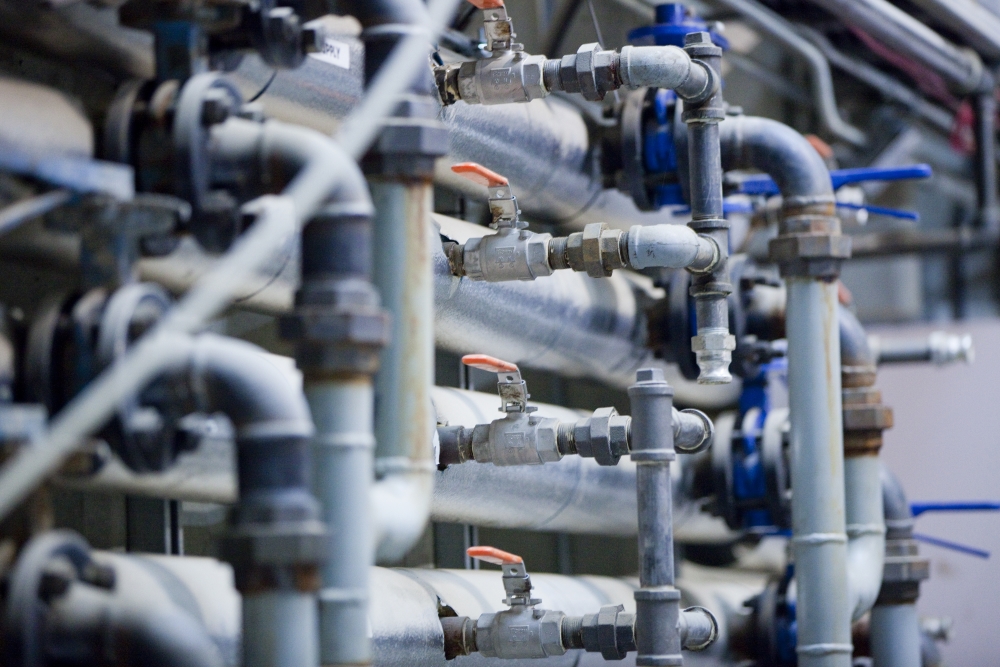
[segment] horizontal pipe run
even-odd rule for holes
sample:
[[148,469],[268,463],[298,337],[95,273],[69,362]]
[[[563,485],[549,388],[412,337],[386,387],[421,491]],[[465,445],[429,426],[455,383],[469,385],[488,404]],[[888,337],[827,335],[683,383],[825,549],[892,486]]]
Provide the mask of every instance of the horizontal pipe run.
[[938,33],[886,0],[810,0],[815,4],[827,10],[843,22],[867,33],[887,47],[937,73],[957,92],[965,94],[979,90],[982,83],[983,65],[974,53],[963,51],[946,40]]

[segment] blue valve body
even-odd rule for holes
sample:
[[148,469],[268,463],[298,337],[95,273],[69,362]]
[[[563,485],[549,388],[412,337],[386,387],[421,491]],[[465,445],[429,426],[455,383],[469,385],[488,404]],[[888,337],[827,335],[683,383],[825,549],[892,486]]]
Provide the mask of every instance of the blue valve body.
[[628,37],[630,43],[634,45],[672,45],[683,48],[685,35],[692,32],[708,31],[712,38],[712,42],[724,50],[729,50],[729,43],[723,36],[709,29],[705,21],[696,16],[689,15],[686,6],[680,3],[665,3],[656,6],[656,24],[640,27],[629,32]]

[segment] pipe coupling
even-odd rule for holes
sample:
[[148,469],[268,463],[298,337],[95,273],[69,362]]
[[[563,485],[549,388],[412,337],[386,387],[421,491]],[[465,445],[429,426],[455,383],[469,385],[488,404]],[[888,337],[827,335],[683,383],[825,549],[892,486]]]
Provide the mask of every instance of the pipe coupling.
[[882,445],[882,433],[893,426],[893,412],[891,408],[881,403],[881,392],[871,387],[849,388],[843,389],[843,408],[844,451],[846,456],[877,455]]
[[779,265],[783,276],[790,276],[814,278],[824,280],[835,280],[839,275],[842,262],[850,257],[851,237],[841,234],[839,221],[835,216],[806,214],[802,215],[790,215],[786,212],[781,224],[782,231],[780,235],[769,242],[769,259]]
[[913,603],[918,599],[920,582],[929,578],[929,561],[919,557],[917,543],[911,539],[891,539],[886,541],[886,552],[883,571],[882,585],[875,606]]
[[369,282],[360,279],[330,280],[319,279],[305,282],[297,294],[295,310],[279,318],[279,332],[283,339],[295,342],[297,366],[307,375],[314,376],[337,374],[373,374],[378,368],[380,350],[389,342],[390,324],[388,314],[381,309],[378,294]]

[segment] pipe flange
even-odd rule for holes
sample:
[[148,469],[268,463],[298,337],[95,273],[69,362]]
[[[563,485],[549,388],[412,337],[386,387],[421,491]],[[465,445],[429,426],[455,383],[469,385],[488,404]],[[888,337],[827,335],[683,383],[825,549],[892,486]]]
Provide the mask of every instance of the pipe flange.
[[[89,545],[81,536],[69,530],[56,530],[39,535],[26,545],[9,575],[2,629],[3,663],[11,667],[42,667],[49,664],[44,651],[45,621],[49,600],[64,594],[75,579],[106,588],[114,588],[114,571],[92,562]],[[52,569],[57,562],[60,566]]]
[[238,202],[226,190],[212,190],[212,161],[209,152],[211,126],[222,122],[242,105],[242,98],[237,88],[218,73],[198,74],[187,81],[177,97],[173,123],[173,143],[175,158],[174,176],[178,195],[192,204],[191,232],[207,250],[220,251],[227,249],[240,232],[241,224]]
[[230,564],[234,571],[236,588],[242,593],[258,592],[282,587],[290,577],[293,581],[296,589],[302,591],[318,591],[321,584],[318,569],[327,556],[329,535],[324,523],[315,519],[279,520],[267,523],[244,523],[235,525],[221,539],[219,545],[220,559]]
[[[168,376],[155,381],[146,389],[128,398],[119,405],[114,418],[102,433],[109,444],[127,466],[134,470],[142,472],[163,470],[171,464],[186,444],[178,435],[177,422],[184,414],[184,391],[173,384]],[[108,368],[125,355],[132,343],[153,327],[171,307],[171,299],[163,288],[153,283],[137,283],[120,288],[109,298],[101,316],[95,348],[98,371]]]

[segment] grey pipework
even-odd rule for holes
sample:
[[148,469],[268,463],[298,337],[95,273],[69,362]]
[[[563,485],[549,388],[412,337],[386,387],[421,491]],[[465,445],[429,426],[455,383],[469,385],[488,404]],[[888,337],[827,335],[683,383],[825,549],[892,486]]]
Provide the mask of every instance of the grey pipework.
[[[237,586],[243,593],[243,653],[245,666],[260,667],[276,664],[312,667],[318,658],[317,615],[314,593],[308,586],[325,555],[326,530],[320,519],[319,505],[309,491],[310,460],[308,442],[313,430],[309,409],[301,390],[254,345],[205,333],[192,340],[187,378],[200,408],[206,412],[224,412],[235,425],[240,496],[229,533],[223,539],[221,551],[234,566]],[[278,635],[272,629],[280,626],[286,630]]]
[[[710,267],[700,270],[692,268],[690,293],[695,303],[697,331],[691,342],[699,370],[698,382],[704,384],[725,384],[733,381],[729,369],[736,344],[735,337],[730,333],[728,295],[732,292],[728,267],[729,243],[729,222],[724,218],[722,184],[723,175],[720,144],[719,123],[725,116],[721,87],[716,86],[711,95],[685,102],[682,119],[687,126],[688,180],[688,195],[692,219],[688,226],[713,240],[720,253]],[[685,35],[685,53],[702,63],[717,79],[721,78],[721,48],[715,45],[706,31]]]
[[519,51],[498,51],[492,58],[435,68],[441,100],[446,105],[462,100],[469,104],[499,104],[525,102],[542,98],[553,92],[581,93],[588,100],[601,100],[608,93],[623,87],[634,89],[649,86],[669,88],[686,100],[700,100],[710,96],[718,86],[718,76],[702,63],[694,61],[680,48],[673,46],[624,46],[620,53],[612,50],[601,50],[598,44],[585,44],[574,54],[551,60],[541,56],[531,56]]
[[877,601],[871,612],[870,629],[872,656],[879,667],[919,667],[921,663],[921,647],[920,627],[916,607],[920,581],[927,578],[929,573],[928,561],[918,558],[916,543],[912,540],[913,518],[909,503],[899,480],[884,465],[881,470],[885,522],[887,527],[887,542],[886,561],[881,590]]
[[[682,663],[681,652],[685,642],[681,632],[680,592],[674,587],[674,564],[670,462],[675,459],[672,419],[672,391],[659,369],[643,369],[637,372],[637,382],[628,388],[632,415],[633,460],[637,465],[637,483],[639,567],[640,588],[636,592],[635,638],[637,650],[636,664],[641,666],[678,665]],[[698,646],[706,647],[715,637],[710,637]]]
[[[461,426],[444,426],[438,428],[441,451],[441,466],[474,461],[502,466],[521,465],[537,465],[560,460],[563,456],[575,454],[594,459],[601,465],[617,465],[621,457],[631,451],[631,418],[620,414],[613,408],[599,408],[592,416],[572,422],[561,422],[557,419],[538,417],[529,412],[510,412],[503,418],[468,429]],[[712,443],[713,423],[703,412],[692,409],[680,411],[672,407],[672,425],[675,447],[686,453],[696,453],[704,450]]]
[[781,263],[788,291],[786,316],[790,418],[793,544],[796,566],[798,637],[798,659],[801,667],[850,667],[852,650],[848,596],[847,551],[841,385],[837,287],[834,279],[847,249],[834,216],[833,195],[829,173],[821,158],[802,135],[776,121],[735,116],[721,123],[722,164],[726,169],[755,168],[772,175],[783,196],[782,235],[772,242],[771,251]]
[[463,244],[445,245],[453,274],[487,282],[503,282],[517,280],[533,280],[562,269],[584,271],[593,277],[609,277],[615,269],[674,268],[703,272],[710,271],[720,265],[724,257],[717,240],[681,225],[664,224],[644,226],[635,224],[626,232],[598,223],[591,223],[581,232],[554,238],[549,234],[536,234],[525,229],[503,228],[493,234],[469,239]]
[[843,391],[845,463],[845,517],[848,540],[847,552],[848,604],[852,613],[852,622],[858,620],[873,607],[881,585],[885,547],[885,531],[880,474],[879,450],[882,443],[882,431],[891,425],[892,411],[881,404],[881,395],[873,386],[875,382],[875,356],[869,346],[865,330],[854,314],[842,305],[839,309],[839,320]]
[[974,344],[969,334],[952,334],[942,331],[936,331],[921,339],[899,338],[874,335],[868,337],[870,347],[873,349],[878,364],[917,363],[921,362],[942,365],[958,362],[972,363],[975,356]]
[[981,90],[984,70],[983,64],[974,53],[961,50],[915,18],[885,0],[810,0],[815,4],[825,8],[842,21],[866,32],[889,48],[940,74],[950,86],[960,93],[969,93]]
[[737,12],[755,27],[772,37],[787,49],[801,57],[810,70],[812,99],[821,123],[828,132],[840,139],[856,146],[863,146],[867,140],[863,132],[843,119],[840,115],[835,94],[829,62],[821,51],[798,34],[795,27],[781,16],[755,0],[711,0],[711,4],[724,7]]

